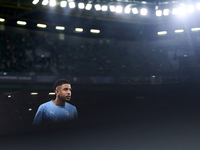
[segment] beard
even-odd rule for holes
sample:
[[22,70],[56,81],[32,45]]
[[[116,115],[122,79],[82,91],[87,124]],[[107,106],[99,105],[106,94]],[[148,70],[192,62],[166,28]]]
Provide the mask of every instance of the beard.
[[64,97],[59,97],[59,99],[63,102],[69,102],[70,100],[70,98]]

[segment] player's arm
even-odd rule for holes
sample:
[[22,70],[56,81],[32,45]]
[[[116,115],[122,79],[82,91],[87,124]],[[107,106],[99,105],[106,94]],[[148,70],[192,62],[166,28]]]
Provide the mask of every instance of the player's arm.
[[33,121],[33,125],[39,125],[43,123],[44,119],[44,108],[42,104],[38,109]]

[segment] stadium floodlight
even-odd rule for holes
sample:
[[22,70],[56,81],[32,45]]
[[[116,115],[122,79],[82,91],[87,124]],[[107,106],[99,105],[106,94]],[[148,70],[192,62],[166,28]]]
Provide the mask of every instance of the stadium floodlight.
[[196,3],[196,7],[199,11],[200,9],[200,2]]
[[164,9],[163,11],[163,15],[166,16],[168,16],[170,11],[168,10],[170,9]]
[[83,2],[79,2],[81,3],[78,3],[78,8],[80,9],[84,9],[85,8],[85,4]]
[[173,32],[177,33],[183,33],[185,31],[182,29],[178,29]]
[[34,5],[38,4],[39,0],[33,0],[32,3]]
[[167,33],[167,31],[160,31],[156,33],[159,35],[166,35]]
[[76,7],[75,2],[71,1],[70,3],[69,1],[69,8],[75,8]]
[[25,25],[28,24],[24,21],[17,21],[17,24],[20,25]]
[[116,13],[122,13],[123,9],[123,7],[119,5],[117,6],[116,7]]
[[200,27],[195,27],[197,28],[191,28],[191,31],[196,32],[196,31],[200,31]]
[[4,18],[0,18],[0,22],[5,22],[5,19]]
[[109,7],[111,12],[115,12],[116,11],[116,7],[114,5],[110,5]]
[[187,12],[192,13],[193,13],[195,9],[194,10],[194,6],[190,4],[190,5],[187,6]]
[[102,11],[107,11],[108,10],[108,6],[106,5],[102,5]]
[[156,10],[156,16],[160,17],[161,15],[162,17],[162,10]]
[[172,11],[172,12],[173,15],[177,15],[178,13],[178,9],[177,8],[173,8]]
[[140,2],[143,4],[147,4],[147,2],[145,1]]
[[61,1],[60,4],[60,6],[64,8],[65,7],[67,6],[67,1]]
[[53,7],[56,6],[56,0],[50,0],[49,2],[49,6]]
[[100,11],[101,9],[101,5],[99,4],[95,4],[95,6],[94,6],[96,11]]
[[132,8],[133,15],[134,14],[138,14],[138,10],[135,6],[135,8]]
[[56,26],[55,28],[58,30],[65,30],[65,27],[61,26]]
[[140,11],[140,14],[144,16],[147,15],[147,9],[146,8],[142,8]]
[[47,0],[43,0],[42,3],[42,5],[48,5],[49,1]]
[[178,15],[183,16],[187,15],[186,14],[186,9],[185,5],[183,5],[179,7],[178,10]]
[[100,30],[96,29],[91,29],[90,32],[93,33],[100,33]]
[[55,92],[49,92],[48,95],[55,95]]
[[92,4],[88,3],[85,8],[87,10],[91,10],[92,6]]
[[29,94],[34,95],[38,95],[38,93],[36,92],[32,92]]
[[81,28],[75,28],[75,31],[78,32],[83,32],[83,29]]
[[44,24],[37,24],[37,27],[42,28],[46,28],[48,26]]
[[126,6],[124,10],[124,13],[129,14],[130,14],[131,10],[130,6]]

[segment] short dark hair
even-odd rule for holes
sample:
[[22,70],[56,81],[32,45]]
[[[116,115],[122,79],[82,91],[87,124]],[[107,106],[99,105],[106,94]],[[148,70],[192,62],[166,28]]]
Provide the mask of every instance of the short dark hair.
[[54,90],[56,90],[57,86],[62,86],[64,84],[70,84],[71,85],[70,81],[65,79],[60,79],[56,81],[54,85]]

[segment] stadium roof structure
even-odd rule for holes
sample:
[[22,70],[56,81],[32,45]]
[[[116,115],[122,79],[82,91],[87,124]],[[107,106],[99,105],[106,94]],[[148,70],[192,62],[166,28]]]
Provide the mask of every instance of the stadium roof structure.
[[[17,21],[25,21],[29,23],[25,26],[29,28],[34,28],[37,23],[42,23],[54,27],[58,25],[73,29],[79,27],[90,28],[94,28],[104,30],[105,34],[109,29],[109,32],[115,32],[115,36],[117,34],[121,35],[120,30],[124,33],[137,36],[144,32],[148,33],[156,29],[158,25],[164,27],[174,25],[176,24],[184,26],[185,23],[195,23],[196,27],[200,22],[199,16],[200,14],[200,2],[198,7],[194,5],[199,1],[188,1],[180,0],[182,1],[162,0],[147,0],[143,1],[141,0],[137,1],[133,0],[96,0],[92,1],[88,0],[74,0],[77,6],[81,1],[85,5],[89,3],[93,5],[93,9],[89,10],[76,8],[72,9],[69,6],[64,8],[60,6],[61,0],[56,0],[56,4],[53,8],[48,5],[42,5],[43,0],[34,0],[38,3],[33,5],[33,0],[0,0],[0,18],[5,18],[4,24],[7,25],[16,26]],[[111,6],[112,5],[123,5],[121,6],[132,8],[131,13],[127,14],[123,12],[121,13],[114,13],[110,11],[99,11],[94,8],[95,4]],[[173,11],[172,12],[172,8],[180,4],[184,4],[185,10],[189,12],[186,16],[178,18],[176,15],[172,15]],[[144,8],[148,8],[148,15],[144,16],[137,14],[137,15],[132,12],[135,7],[139,9]],[[190,12],[188,10],[191,5],[197,9]],[[155,16],[157,9],[161,14],[163,16]],[[171,14],[165,15],[163,11],[168,10]],[[68,3],[72,0],[65,1]],[[49,2],[51,0],[45,0]]]
[[[18,20],[23,20],[36,22],[40,21],[41,22],[46,22],[51,23],[64,20],[63,18],[78,18],[96,20],[97,22],[100,20],[105,21],[120,22],[124,22],[140,24],[153,24],[162,23],[168,21],[170,21],[170,17],[165,17],[161,19],[161,17],[155,17],[155,9],[165,6],[170,7],[171,5],[175,5],[186,1],[182,1],[184,0],[179,1],[165,0],[147,0],[143,1],[141,0],[137,1],[133,0],[96,0],[92,1],[88,0],[75,0],[76,3],[82,2],[83,3],[97,4],[110,6],[111,5],[117,5],[119,4],[124,6],[129,6],[130,8],[137,7],[142,7],[149,8],[149,15],[145,17],[145,16],[142,17],[138,15],[128,14],[123,14],[125,13],[120,14],[112,13],[108,11],[105,12],[101,11],[88,10],[70,9],[58,7],[62,0],[56,0],[56,4],[57,6],[53,8],[46,6],[41,5],[43,0],[38,0],[38,5],[33,5],[33,0],[0,0],[0,17],[6,18],[7,23]],[[49,14],[53,14],[51,18]],[[185,2],[187,3],[190,1]]]

